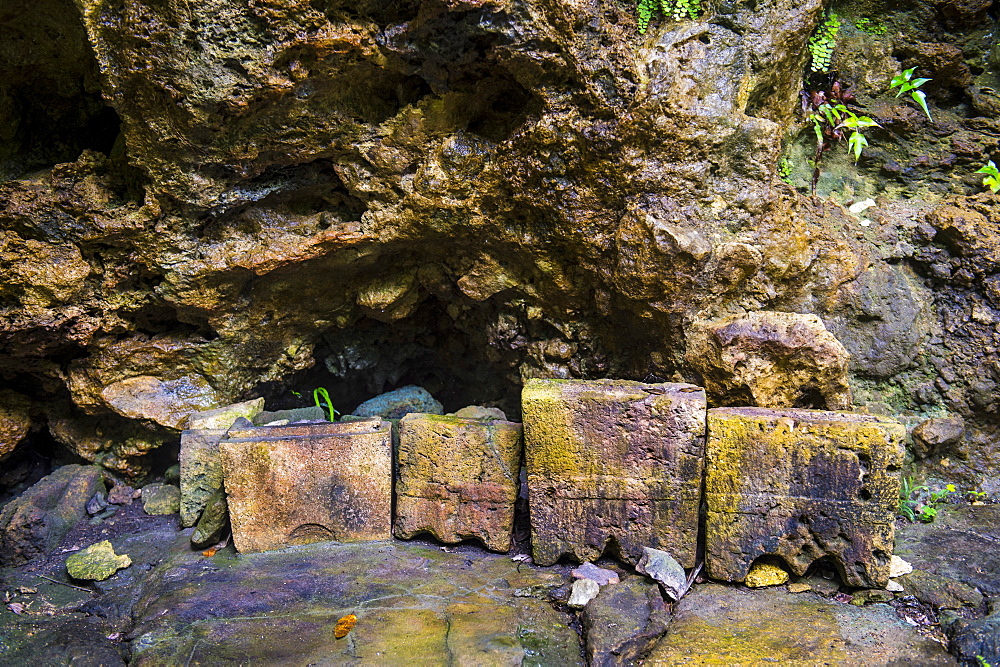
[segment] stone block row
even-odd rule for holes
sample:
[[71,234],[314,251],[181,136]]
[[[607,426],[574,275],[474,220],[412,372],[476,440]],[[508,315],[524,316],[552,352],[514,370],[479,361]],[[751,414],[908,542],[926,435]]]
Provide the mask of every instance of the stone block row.
[[378,418],[360,421],[188,431],[182,436],[182,521],[189,526],[224,478],[235,544],[240,551],[256,551],[321,540],[352,541],[411,537],[428,532],[447,544],[475,538],[495,552],[509,549],[524,451],[534,561],[545,566],[565,557],[587,563],[608,552],[635,566],[647,547],[667,552],[686,568],[695,567],[703,506],[706,571],[712,578],[742,582],[756,558],[779,556],[799,575],[822,556],[833,560],[848,585],[885,586],[893,543],[904,426],[875,415],[795,409],[723,408],[708,410],[704,389],[692,385],[611,380],[528,380],[522,396],[523,442],[521,424],[500,420],[409,413],[399,421],[395,453],[391,424]]

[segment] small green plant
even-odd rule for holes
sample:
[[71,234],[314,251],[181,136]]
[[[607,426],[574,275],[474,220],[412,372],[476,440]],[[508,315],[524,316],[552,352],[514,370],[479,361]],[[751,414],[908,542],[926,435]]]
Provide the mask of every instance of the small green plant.
[[986,492],[971,490],[965,493],[965,499],[971,503],[980,502],[986,499],[988,494]]
[[921,492],[927,490],[927,486],[914,486],[912,477],[902,477],[899,498],[898,514],[911,522],[915,522],[917,518],[916,512],[919,505],[917,498]]
[[322,408],[328,412],[328,421],[335,422],[337,417],[340,413],[334,408],[327,389],[323,387],[321,387],[314,389],[313,396],[316,406]]
[[[912,488],[912,482],[904,480],[905,484],[901,484],[901,496],[900,513],[911,521],[918,520],[925,523],[930,523],[936,518],[939,512],[939,506],[948,503],[958,493],[954,484],[948,484],[942,489],[931,492],[925,501],[921,502],[917,498],[929,489],[923,486]],[[909,494],[905,500],[906,512],[903,508],[904,502],[902,498],[904,486],[908,487]]]
[[992,667],[992,665],[988,662],[986,660],[983,656],[977,654],[975,657],[978,667]]
[[990,189],[994,194],[1000,191],[1000,171],[992,160],[975,172],[977,174],[985,174],[982,184]]
[[863,32],[874,35],[884,35],[889,30],[885,25],[870,18],[863,17],[855,20],[854,24],[857,29]]
[[910,93],[911,98],[918,103],[931,122],[934,122],[928,109],[926,101],[926,94],[918,88],[930,80],[929,78],[912,78],[916,68],[909,68],[893,78],[890,85],[891,88],[899,87],[896,96],[897,98],[904,93]]
[[637,10],[639,29],[640,34],[645,34],[651,19],[656,12],[662,12],[663,16],[678,20],[686,18],[695,19],[701,14],[701,0],[637,0]]
[[833,52],[836,46],[836,38],[841,25],[838,15],[831,13],[823,23],[819,26],[814,34],[809,38],[808,47],[811,55],[810,72],[825,72],[829,71]]
[[791,162],[787,157],[781,157],[778,164],[777,174],[781,180],[790,185],[794,185],[791,175],[793,170]]
[[835,144],[847,138],[848,151],[853,154],[857,162],[868,143],[863,130],[872,127],[880,127],[877,122],[867,116],[860,116],[848,108],[847,104],[854,101],[854,95],[838,81],[833,81],[828,90],[822,91],[802,92],[802,105],[804,110],[808,112],[807,119],[812,122],[817,141],[813,162],[812,192],[815,193],[820,172],[822,157]]

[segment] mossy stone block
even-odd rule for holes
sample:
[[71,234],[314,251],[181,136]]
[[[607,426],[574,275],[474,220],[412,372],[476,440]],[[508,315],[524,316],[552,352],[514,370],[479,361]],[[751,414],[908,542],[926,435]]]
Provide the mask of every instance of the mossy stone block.
[[527,380],[522,397],[533,555],[536,564],[551,565],[565,554],[581,562],[596,560],[611,544],[626,562],[635,564],[643,557],[643,546],[664,550],[686,567],[694,567],[695,561],[704,454],[706,399],[703,389],[688,384],[653,384],[616,380]]
[[233,425],[237,418],[242,417],[252,420],[263,411],[265,401],[263,397],[210,410],[193,413],[188,416],[188,430],[204,430],[227,429]]
[[70,576],[76,579],[101,581],[110,577],[119,570],[130,566],[132,562],[127,554],[117,555],[110,541],[106,540],[90,546],[69,556],[66,561],[67,570]]
[[509,550],[514,518],[514,506],[518,495],[522,429],[521,424],[501,420],[484,421],[477,419],[412,413],[403,417],[399,422],[398,472],[394,534],[404,540],[426,531],[445,543],[456,543],[469,538],[479,539],[490,550],[503,552]]
[[875,415],[795,409],[719,408],[708,411],[707,470],[705,488],[707,506],[706,537],[706,569],[711,578],[743,582],[754,561],[761,556],[780,556],[795,574],[802,576],[814,561],[828,555],[837,566],[844,583],[852,586],[882,588],[887,584],[894,539],[894,522],[898,499],[905,427],[897,421]]

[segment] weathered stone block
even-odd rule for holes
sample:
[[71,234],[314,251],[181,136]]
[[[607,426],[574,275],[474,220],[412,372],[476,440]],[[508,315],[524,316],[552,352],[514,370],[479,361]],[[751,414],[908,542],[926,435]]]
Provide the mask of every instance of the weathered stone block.
[[257,551],[326,540],[353,541],[389,539],[391,535],[392,457],[390,425],[386,422],[373,420],[364,422],[307,424],[246,429],[233,432],[219,444],[235,547],[242,552]]
[[180,449],[180,488],[181,492],[180,511],[181,524],[185,527],[193,526],[197,521],[208,500],[222,485],[222,468],[219,456],[219,443],[226,434],[226,430],[218,429],[182,431]]
[[479,539],[488,549],[503,552],[509,550],[514,518],[514,507],[518,492],[522,427],[519,423],[411,413],[399,421],[398,476],[396,491],[396,514],[394,531],[397,537],[406,539],[427,531],[443,542],[456,543],[469,538]]
[[694,567],[703,466],[706,401],[704,390],[687,384],[652,384],[615,380],[527,380],[522,397],[534,562],[543,565],[553,564],[564,554],[582,562],[596,560],[610,543],[616,546],[623,559],[633,564],[641,560],[644,546],[665,550],[686,567]]
[[711,578],[743,582],[754,560],[763,555],[780,556],[796,574],[803,575],[814,560],[827,555],[836,563],[845,584],[882,588],[887,584],[894,539],[894,520],[898,502],[905,427],[893,420],[873,415],[792,409],[721,408],[708,411],[707,469],[705,490],[708,511],[706,526],[706,569]]

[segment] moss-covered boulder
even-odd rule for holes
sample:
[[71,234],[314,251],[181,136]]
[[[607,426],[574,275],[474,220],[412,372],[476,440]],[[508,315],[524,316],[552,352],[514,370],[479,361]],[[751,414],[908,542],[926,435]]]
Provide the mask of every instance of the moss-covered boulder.
[[142,488],[142,496],[143,510],[149,515],[163,515],[174,514],[179,511],[181,495],[180,489],[176,485],[155,483],[147,485]]
[[131,558],[125,554],[119,555],[115,553],[113,545],[108,539],[87,547],[69,556],[66,561],[67,572],[74,579],[101,581],[110,577],[121,569],[129,567],[132,563]]

